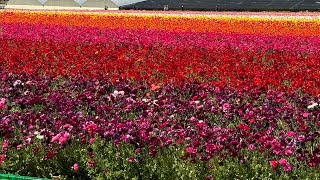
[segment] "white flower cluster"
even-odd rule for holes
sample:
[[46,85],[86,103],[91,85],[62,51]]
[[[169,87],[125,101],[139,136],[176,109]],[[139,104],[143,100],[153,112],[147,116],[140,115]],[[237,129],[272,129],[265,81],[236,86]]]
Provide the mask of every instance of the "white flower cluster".
[[320,105],[318,103],[314,103],[312,104],[307,107],[308,109],[312,109]]

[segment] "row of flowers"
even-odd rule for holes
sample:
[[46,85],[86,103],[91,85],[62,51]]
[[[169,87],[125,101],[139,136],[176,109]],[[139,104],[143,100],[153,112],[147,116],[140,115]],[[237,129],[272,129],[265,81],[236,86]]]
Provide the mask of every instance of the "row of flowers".
[[[0,133],[5,139],[1,146],[1,162],[5,161],[6,153],[10,148],[20,149],[30,145],[38,139],[46,146],[53,149],[57,146],[62,149],[69,140],[79,140],[83,143],[92,143],[97,136],[112,142],[116,145],[122,142],[133,144],[136,148],[136,153],[139,153],[139,149],[147,147],[150,156],[154,156],[159,149],[170,146],[181,145],[185,146],[185,159],[208,161],[214,156],[223,159],[230,156],[239,158],[241,162],[249,158],[244,155],[242,150],[256,151],[264,155],[269,160],[272,167],[276,167],[278,162],[286,171],[290,171],[295,165],[304,163],[311,167],[320,165],[320,146],[316,143],[319,137],[320,115],[319,98],[295,93],[287,93],[270,90],[266,92],[260,89],[237,90],[226,87],[219,87],[202,85],[195,83],[189,83],[179,86],[167,84],[160,87],[152,84],[136,85],[120,80],[116,85],[105,80],[79,77],[72,79],[55,78],[46,76],[41,77],[1,72],[0,109]],[[17,129],[21,132],[22,139],[13,136]],[[52,158],[54,154],[49,149],[46,159]],[[130,159],[134,162],[138,160]]]
[[127,13],[117,14],[112,13],[106,14],[98,13],[94,14],[90,13],[54,12],[46,12],[2,11],[0,16],[7,17],[0,20],[3,22],[19,22],[24,23],[39,24],[73,26],[107,28],[115,29],[119,28],[136,29],[153,29],[171,31],[213,32],[228,33],[262,34],[269,35],[289,35],[294,36],[298,35],[309,36],[318,36],[320,35],[319,31],[320,27],[319,19],[315,18],[307,19],[273,19],[273,17],[257,17],[255,18],[235,16],[195,16],[189,15],[185,16],[181,15],[171,16],[173,15],[141,14],[125,14]]

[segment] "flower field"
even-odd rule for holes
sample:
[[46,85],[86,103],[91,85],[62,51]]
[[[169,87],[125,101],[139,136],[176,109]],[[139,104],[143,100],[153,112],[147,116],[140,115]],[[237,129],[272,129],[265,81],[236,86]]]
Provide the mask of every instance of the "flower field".
[[26,11],[0,11],[0,36],[0,173],[8,173],[49,178],[55,174],[67,179],[276,179],[310,179],[320,178],[320,14],[313,13],[198,13],[122,12]]

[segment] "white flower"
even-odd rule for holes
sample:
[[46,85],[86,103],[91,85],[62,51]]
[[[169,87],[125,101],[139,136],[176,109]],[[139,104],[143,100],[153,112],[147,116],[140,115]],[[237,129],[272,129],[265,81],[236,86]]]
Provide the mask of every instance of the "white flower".
[[116,97],[121,95],[122,97],[124,95],[124,91],[119,91],[115,90],[113,93],[114,96]]
[[116,89],[113,93],[113,94],[116,98],[119,94],[119,93]]
[[13,84],[14,87],[21,84],[22,83],[21,80],[16,80]]
[[32,92],[28,91],[25,91],[23,94],[26,96],[30,94]]
[[44,136],[39,134],[35,137],[38,139],[42,140],[44,137]]
[[319,105],[318,103],[314,103],[312,104],[307,107],[308,109],[312,109]]
[[125,93],[124,91],[118,91],[118,94],[123,96]]
[[157,100],[153,100],[153,104],[157,106],[158,106],[157,102],[159,101]]

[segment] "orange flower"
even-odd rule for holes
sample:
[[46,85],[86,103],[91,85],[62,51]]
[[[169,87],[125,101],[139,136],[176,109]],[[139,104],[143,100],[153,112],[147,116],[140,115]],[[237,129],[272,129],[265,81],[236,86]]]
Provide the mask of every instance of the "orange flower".
[[151,90],[154,91],[160,88],[160,86],[152,84],[151,86]]

